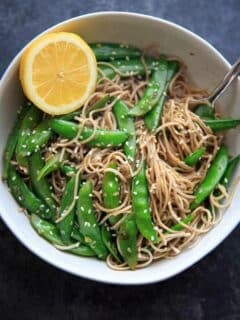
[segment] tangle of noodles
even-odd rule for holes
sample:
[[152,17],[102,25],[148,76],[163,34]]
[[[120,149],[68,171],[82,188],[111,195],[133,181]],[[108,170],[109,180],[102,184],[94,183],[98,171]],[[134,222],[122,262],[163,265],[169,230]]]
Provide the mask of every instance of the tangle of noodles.
[[[159,259],[169,258],[178,254],[186,247],[192,246],[199,239],[200,235],[207,232],[218,220],[219,216],[213,209],[223,206],[222,199],[230,197],[223,186],[219,185],[220,196],[211,195],[209,207],[200,206],[193,213],[195,219],[181,231],[174,231],[169,229],[189,214],[189,205],[193,199],[193,190],[203,179],[219,147],[222,137],[213,133],[198,116],[191,112],[190,103],[192,99],[206,97],[207,91],[192,86],[186,74],[186,69],[183,65],[171,83],[169,91],[169,98],[165,104],[160,125],[155,133],[151,133],[145,128],[143,120],[135,121],[138,148],[137,159],[138,164],[145,158],[147,165],[147,176],[152,217],[156,229],[161,240],[157,245],[139,235],[137,244],[138,248],[138,261],[137,268],[142,268]],[[93,201],[99,224],[101,224],[111,216],[121,215],[122,217],[111,229],[116,232],[125,216],[131,212],[131,179],[136,173],[127,160],[122,149],[110,149],[88,148],[85,141],[69,140],[58,137],[51,141],[44,149],[43,156],[46,158],[53,154],[60,153],[65,162],[77,168],[81,174],[83,180],[91,180],[94,186]],[[118,74],[113,80],[102,78],[98,83],[95,91],[82,108],[81,116],[75,118],[81,127],[87,125],[96,128],[116,129],[117,125],[112,110],[115,101],[120,97],[130,108],[135,105],[142,95],[148,81],[132,76],[122,80]],[[121,204],[116,209],[107,209],[103,207],[102,188],[103,175],[110,170],[114,171],[119,176],[121,188],[120,194]],[[66,182],[66,177],[59,171],[54,171],[51,176],[51,183],[54,197],[59,204],[60,202]],[[188,155],[200,147],[204,147],[206,151],[202,159],[197,167],[189,167],[182,160]],[[88,110],[98,99],[107,94],[115,98],[100,110],[91,111],[87,117]],[[118,264],[110,254],[107,259],[107,264],[112,268],[118,270],[128,270],[127,263]],[[118,169],[109,169],[108,164],[113,161],[118,164]],[[88,140],[93,138],[94,134]]]

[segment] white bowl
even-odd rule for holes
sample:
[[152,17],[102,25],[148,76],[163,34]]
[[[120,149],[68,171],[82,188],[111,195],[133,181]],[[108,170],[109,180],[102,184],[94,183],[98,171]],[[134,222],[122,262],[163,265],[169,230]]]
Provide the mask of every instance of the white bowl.
[[[113,12],[101,12],[82,16],[63,22],[47,30],[46,32],[59,31],[66,31],[78,33],[89,42],[99,41],[118,42],[128,43],[142,48],[152,44],[158,45],[160,52],[169,55],[175,55],[184,60],[188,67],[191,76],[195,83],[201,87],[207,88],[211,91],[223,77],[230,67],[229,63],[224,59],[222,55],[207,42],[191,32],[175,24],[156,18],[135,13]],[[146,268],[134,271],[117,272],[109,269],[105,263],[91,258],[83,258],[60,252],[36,234],[25,216],[18,211],[18,206],[9,192],[6,185],[0,182],[0,210],[2,218],[9,228],[22,243],[33,252],[44,260],[61,269],[82,277],[99,281],[118,284],[145,284],[163,280],[173,276],[186,269],[206,255],[225,239],[237,225],[239,221],[239,209],[240,187],[238,187],[231,205],[225,213],[220,223],[206,235],[202,239],[194,248],[187,249],[175,258],[163,261],[159,261]],[[2,171],[2,156],[7,137],[13,125],[16,115],[16,111],[23,100],[23,95],[19,81],[18,72],[19,63],[22,52],[20,52],[11,63],[2,78],[0,85],[0,153],[1,157],[0,166]],[[224,114],[240,117],[240,83],[235,82],[221,100],[222,110]],[[232,155],[240,153],[240,133],[235,130],[228,134],[226,143]]]

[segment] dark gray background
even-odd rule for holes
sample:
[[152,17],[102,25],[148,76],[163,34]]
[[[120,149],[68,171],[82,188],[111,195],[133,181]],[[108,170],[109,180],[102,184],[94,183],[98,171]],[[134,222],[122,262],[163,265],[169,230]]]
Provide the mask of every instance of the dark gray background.
[[[75,277],[58,270],[46,264],[23,247],[0,221],[0,315],[1,319],[45,319],[90,319],[167,319],[182,320],[189,319],[200,320],[204,319],[233,320],[240,319],[240,285],[239,270],[240,266],[239,257],[240,252],[239,229],[235,230],[219,247],[196,265],[180,275],[168,281],[152,285],[136,287],[124,287],[100,284]],[[240,0],[203,0],[199,1],[193,0],[143,0],[121,0],[60,0],[56,1],[44,0],[33,1],[27,0],[0,0],[0,76],[15,55],[32,37],[54,24],[71,17],[91,12],[108,10],[133,11],[153,15],[170,20],[190,29],[209,41],[232,63],[240,55],[240,39],[239,35],[240,25]]]

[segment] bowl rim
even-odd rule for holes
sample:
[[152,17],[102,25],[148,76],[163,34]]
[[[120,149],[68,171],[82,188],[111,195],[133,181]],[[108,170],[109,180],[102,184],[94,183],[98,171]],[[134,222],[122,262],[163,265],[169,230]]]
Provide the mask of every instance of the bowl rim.
[[[28,242],[23,239],[22,233],[16,230],[8,219],[7,210],[0,205],[0,217],[14,235],[27,249],[46,262],[62,270],[79,277],[104,283],[124,285],[138,285],[149,284],[163,281],[175,276],[189,268],[211,252],[229,235],[238,224],[238,221],[234,222],[227,230],[221,234],[212,246],[186,263],[184,266],[176,267],[174,271],[166,275],[161,275],[157,273],[153,273],[151,277],[143,278],[135,280],[134,277],[128,277],[120,280],[117,276],[114,280],[108,278],[107,274],[102,274],[102,278],[93,274],[87,274],[79,268],[78,271],[72,269],[65,265],[63,260],[61,264],[49,255],[41,253]],[[0,87],[3,92],[4,90],[4,84],[11,73],[13,68],[19,59],[28,44],[30,43],[40,36],[54,29],[79,20],[88,18],[112,16],[125,16],[150,20],[156,22],[160,22],[165,25],[179,30],[206,46],[222,61],[226,68],[230,69],[230,64],[217,49],[201,37],[188,29],[170,21],[149,15],[134,12],[114,11],[100,11],[98,12],[90,13],[74,17],[60,22],[48,28],[36,36],[23,47],[11,61],[9,65],[4,72],[0,80]]]

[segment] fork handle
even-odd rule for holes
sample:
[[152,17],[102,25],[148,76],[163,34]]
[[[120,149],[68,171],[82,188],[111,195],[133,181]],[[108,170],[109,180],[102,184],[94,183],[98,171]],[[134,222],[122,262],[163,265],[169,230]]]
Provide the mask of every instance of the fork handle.
[[208,100],[210,103],[210,104],[214,105],[214,103],[223,92],[225,92],[225,91],[236,77],[240,74],[240,58],[239,58],[232,67],[229,71],[225,76],[221,83],[216,87],[209,97]]

